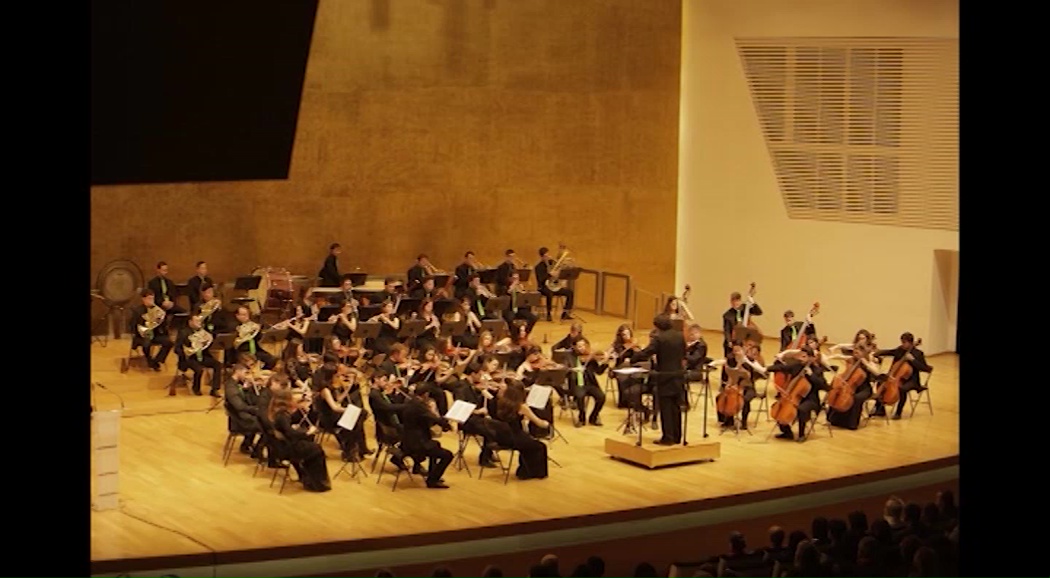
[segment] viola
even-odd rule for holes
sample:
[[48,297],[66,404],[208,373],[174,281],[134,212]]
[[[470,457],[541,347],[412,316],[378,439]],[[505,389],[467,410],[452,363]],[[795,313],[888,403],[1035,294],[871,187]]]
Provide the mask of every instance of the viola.
[[[876,395],[884,404],[891,405],[897,403],[900,399],[900,384],[910,378],[914,374],[914,369],[906,358],[908,356],[903,356],[893,363],[887,375],[887,379],[879,385]],[[921,338],[914,343],[917,348],[922,342]]]

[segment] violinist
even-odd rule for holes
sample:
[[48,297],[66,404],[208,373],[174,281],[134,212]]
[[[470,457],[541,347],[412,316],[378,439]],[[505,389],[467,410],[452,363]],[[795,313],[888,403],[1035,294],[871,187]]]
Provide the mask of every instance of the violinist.
[[[751,402],[757,396],[754,384],[757,377],[767,375],[767,369],[757,362],[746,355],[744,345],[739,342],[734,342],[732,346],[732,355],[726,359],[713,361],[711,366],[743,369],[747,373],[747,377],[736,384],[740,389],[743,399],[743,404],[741,410],[741,429],[747,430],[749,414],[751,410]],[[726,428],[733,427],[737,415],[724,415],[718,411],[717,417],[722,426]],[[718,397],[726,394],[725,390],[729,384],[725,383]]]
[[[891,357],[894,364],[902,360],[910,365],[912,370],[907,379],[899,381],[899,397],[893,419],[900,419],[910,391],[924,391],[919,373],[932,371],[932,367],[926,362],[925,354],[917,347],[913,333],[907,332],[900,335],[900,346],[893,349],[875,351],[874,356],[878,361],[885,357]],[[879,416],[885,416],[885,409],[883,402],[878,400],[872,415]]]
[[[313,384],[314,391],[313,404],[319,421],[318,426],[323,431],[333,432],[342,452],[343,459],[349,461],[357,459],[362,455],[371,455],[375,450],[368,449],[362,425],[367,418],[367,414],[360,402],[360,389],[352,399],[350,388],[345,382],[339,366],[328,362],[315,374]],[[363,410],[353,430],[348,431],[337,425],[339,420],[349,404],[354,401]]]
[[419,306],[417,313],[417,318],[427,323],[425,328],[415,339],[415,347],[417,350],[432,349],[436,347],[441,326],[440,319],[434,313],[434,302],[429,299],[425,299]]
[[240,431],[247,432],[239,449],[243,454],[257,454],[256,442],[259,432],[256,416],[269,400],[262,395],[261,383],[251,375],[251,368],[255,361],[250,355],[241,355],[234,366],[232,373],[224,387],[224,406],[231,420],[236,422]]
[[373,349],[375,353],[389,354],[392,346],[397,343],[400,326],[400,319],[394,315],[395,309],[395,305],[393,301],[388,300],[383,302],[380,313],[369,321],[378,321],[380,324],[380,335],[374,340]]
[[582,324],[578,321],[571,324],[567,335],[551,347],[551,351],[564,350],[569,350],[573,348],[578,340],[584,337]]
[[455,298],[462,299],[470,286],[472,276],[476,274],[480,268],[473,251],[467,251],[464,256],[464,260],[455,268],[454,293]]
[[407,386],[410,373],[414,373],[414,369],[419,368],[419,363],[408,359],[408,348],[403,344],[395,343],[389,350],[385,360],[379,366],[379,371],[393,376],[395,380],[405,380],[402,384]]
[[434,489],[443,489],[448,488],[442,477],[445,471],[452,461],[454,454],[441,446],[439,442],[433,439],[431,428],[439,425],[443,431],[450,431],[451,426],[448,420],[437,413],[434,402],[430,400],[428,392],[424,390],[418,395],[407,400],[402,414],[403,428],[401,447],[406,454],[412,456],[417,465],[425,458],[429,459],[426,476],[426,487]]
[[[583,427],[585,423],[595,426],[601,426],[600,412],[605,402],[605,393],[598,383],[597,376],[604,373],[609,365],[604,359],[602,352],[592,353],[590,342],[585,338],[581,337],[576,340],[570,358],[569,367],[573,370],[569,373],[568,378],[572,395],[576,402],[579,415],[575,427]],[[594,405],[588,420],[586,414],[586,397],[593,397]]]
[[526,352],[530,349],[537,346],[529,339],[529,329],[526,323],[519,321],[515,321],[510,327],[510,334],[496,343],[496,349],[499,351],[505,351],[509,352],[507,364],[512,369],[518,367],[526,357]]
[[699,324],[693,323],[687,328],[686,355],[686,359],[687,381],[700,381],[702,368],[706,365],[712,362],[712,358],[707,357],[708,347],[702,335],[702,329]]
[[[829,389],[821,368],[815,362],[816,358],[813,350],[807,345],[790,357],[779,358],[761,373],[780,372],[788,376],[788,385],[802,373],[811,386],[809,391],[800,401],[797,408],[797,418],[799,434],[797,440],[802,443],[806,438],[806,425],[812,417],[820,408],[819,391]],[[779,424],[781,432],[776,437],[780,439],[796,439],[789,425]],[[776,397],[783,399],[785,394],[779,391]]]
[[[633,338],[633,332],[628,324],[623,324],[618,327],[616,335],[611,346],[612,356],[615,361],[614,369],[625,368],[632,366],[632,355],[642,349]],[[617,405],[619,409],[626,409],[632,406],[632,400],[637,400],[633,407],[639,407],[643,379],[635,375],[614,373],[618,388]]]
[[[380,425],[389,427],[397,431],[399,435],[403,433],[402,418],[407,399],[398,387],[398,382],[385,372],[379,371],[375,376],[369,392],[369,405],[375,415],[376,440],[382,439]],[[400,454],[391,458],[391,462],[400,469],[407,469]],[[420,469],[413,473],[420,473]]]
[[305,351],[301,340],[293,339],[288,341],[282,353],[282,359],[287,374],[291,383],[297,389],[307,389],[307,384],[312,374],[310,361],[310,357]]
[[407,379],[408,386],[418,394],[427,391],[431,400],[433,400],[441,416],[448,412],[448,401],[443,389],[446,385],[450,387],[453,376],[451,369],[443,366],[436,349],[432,347],[428,347],[420,353],[420,360],[418,369],[410,373]]
[[[852,402],[847,409],[835,409],[830,401],[828,409],[828,420],[833,426],[854,430],[859,427],[865,402],[873,396],[872,381],[880,378],[883,374],[881,370],[871,359],[871,353],[875,350],[867,346],[858,344],[852,348],[849,360],[844,363],[846,367],[844,371],[835,378],[833,386],[841,385],[853,379],[860,379],[859,384],[852,389]],[[859,372],[860,378],[856,377],[855,372]]]
[[481,359],[480,363],[482,371],[476,374],[477,379],[460,385],[455,392],[455,399],[476,405],[471,415],[461,426],[462,431],[467,435],[474,435],[481,436],[483,441],[478,463],[483,467],[494,467],[493,454],[490,444],[493,440],[493,435],[487,423],[491,411],[490,406],[494,406],[499,386],[490,378],[498,372],[499,362],[498,358],[485,356]]
[[552,303],[554,296],[565,296],[565,305],[561,317],[562,320],[573,319],[571,314],[574,303],[574,291],[564,286],[557,291],[552,291],[545,285],[550,276],[550,270],[555,266],[555,260],[550,257],[550,253],[548,247],[540,247],[539,252],[540,260],[535,267],[535,272],[537,285],[541,294],[545,295],[546,305],[546,321],[552,321]]
[[529,334],[538,321],[538,316],[532,312],[530,307],[519,305],[520,294],[525,292],[525,287],[520,281],[520,275],[515,271],[509,279],[508,294],[511,298],[511,303],[509,309],[504,313],[504,318],[508,325],[512,323],[516,320],[522,320],[526,322]]
[[791,344],[797,340],[800,331],[804,330],[807,336],[816,336],[816,331],[811,318],[807,318],[807,323],[794,320],[794,312],[791,310],[786,310],[783,316],[785,324],[780,333],[781,352],[788,349]]
[[207,346],[196,350],[191,336],[196,335],[206,335],[210,344],[211,338],[203,327],[201,317],[193,314],[188,321],[188,326],[179,332],[175,346],[176,353],[182,361],[193,373],[193,379],[192,392],[196,395],[201,395],[201,386],[203,374],[206,368],[212,368],[211,389],[209,393],[212,397],[219,397],[219,390],[223,369],[222,364],[212,355]]
[[748,295],[746,304],[739,292],[733,292],[730,297],[730,307],[723,315],[724,350],[727,358],[730,356],[732,350],[733,334],[735,327],[743,323],[745,311],[750,304],[749,316],[758,316],[762,315],[762,309],[755,301],[752,295]]

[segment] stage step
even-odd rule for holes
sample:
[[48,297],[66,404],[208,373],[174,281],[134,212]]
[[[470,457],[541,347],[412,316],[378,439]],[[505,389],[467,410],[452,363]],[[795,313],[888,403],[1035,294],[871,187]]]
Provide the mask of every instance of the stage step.
[[664,446],[649,444],[638,446],[636,441],[627,441],[619,439],[607,438],[605,442],[605,450],[611,457],[652,469],[714,460],[720,458],[720,442],[691,442],[687,445]]

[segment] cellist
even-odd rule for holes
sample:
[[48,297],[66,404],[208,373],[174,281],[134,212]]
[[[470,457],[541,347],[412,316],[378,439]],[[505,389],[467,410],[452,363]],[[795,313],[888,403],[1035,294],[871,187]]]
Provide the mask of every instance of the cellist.
[[[920,392],[924,389],[920,380],[920,372],[927,372],[932,371],[932,367],[926,362],[924,353],[916,347],[914,335],[908,331],[900,336],[900,346],[893,349],[875,351],[874,356],[878,361],[885,357],[893,357],[893,363],[903,360],[912,366],[912,373],[906,380],[902,380],[899,385],[900,391],[900,396],[893,419],[900,419],[909,391],[915,390]],[[879,400],[872,415],[885,416],[885,408],[881,400]]]
[[[805,372],[805,377],[811,385],[810,391],[800,402],[797,409],[797,421],[799,425],[798,442],[805,441],[806,426],[812,415],[820,409],[819,391],[830,389],[820,367],[814,362],[818,359],[811,348],[807,345],[791,356],[786,361],[779,356],[776,362],[765,370],[769,372],[781,372],[788,376],[788,384],[801,373]],[[795,439],[790,426],[782,424],[778,426],[782,432],[775,437],[781,439]],[[781,397],[779,392],[777,398]]]
[[847,411],[838,411],[831,409],[830,404],[828,411],[828,420],[833,426],[854,430],[859,427],[864,404],[873,394],[872,381],[884,374],[881,370],[870,358],[874,350],[867,346],[858,344],[852,348],[851,357],[844,364],[846,368],[841,376],[844,380],[848,379],[856,365],[856,371],[864,372],[863,381],[853,391],[853,403]]
[[[741,411],[741,429],[748,429],[748,419],[752,401],[757,395],[754,385],[756,375],[767,376],[767,369],[756,361],[751,359],[746,355],[743,344],[735,341],[732,345],[731,355],[725,359],[715,361],[710,364],[714,367],[740,368],[748,372],[748,378],[738,383],[743,397],[743,403]],[[717,413],[718,420],[723,427],[733,427],[736,416]],[[719,397],[723,394],[727,384],[723,382]]]

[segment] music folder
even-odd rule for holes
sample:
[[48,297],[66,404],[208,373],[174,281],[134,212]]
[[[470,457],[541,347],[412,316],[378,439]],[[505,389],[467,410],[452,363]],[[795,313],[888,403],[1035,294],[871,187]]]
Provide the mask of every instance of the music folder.
[[476,408],[476,404],[471,403],[461,400],[457,400],[449,409],[445,416],[448,419],[463,424],[471,417],[472,413]]
[[545,409],[554,388],[546,385],[533,384],[530,389],[529,394],[526,400],[526,405],[535,409]]
[[344,410],[340,418],[337,423],[338,426],[346,430],[353,430],[362,412],[362,408],[352,404],[349,404]]

